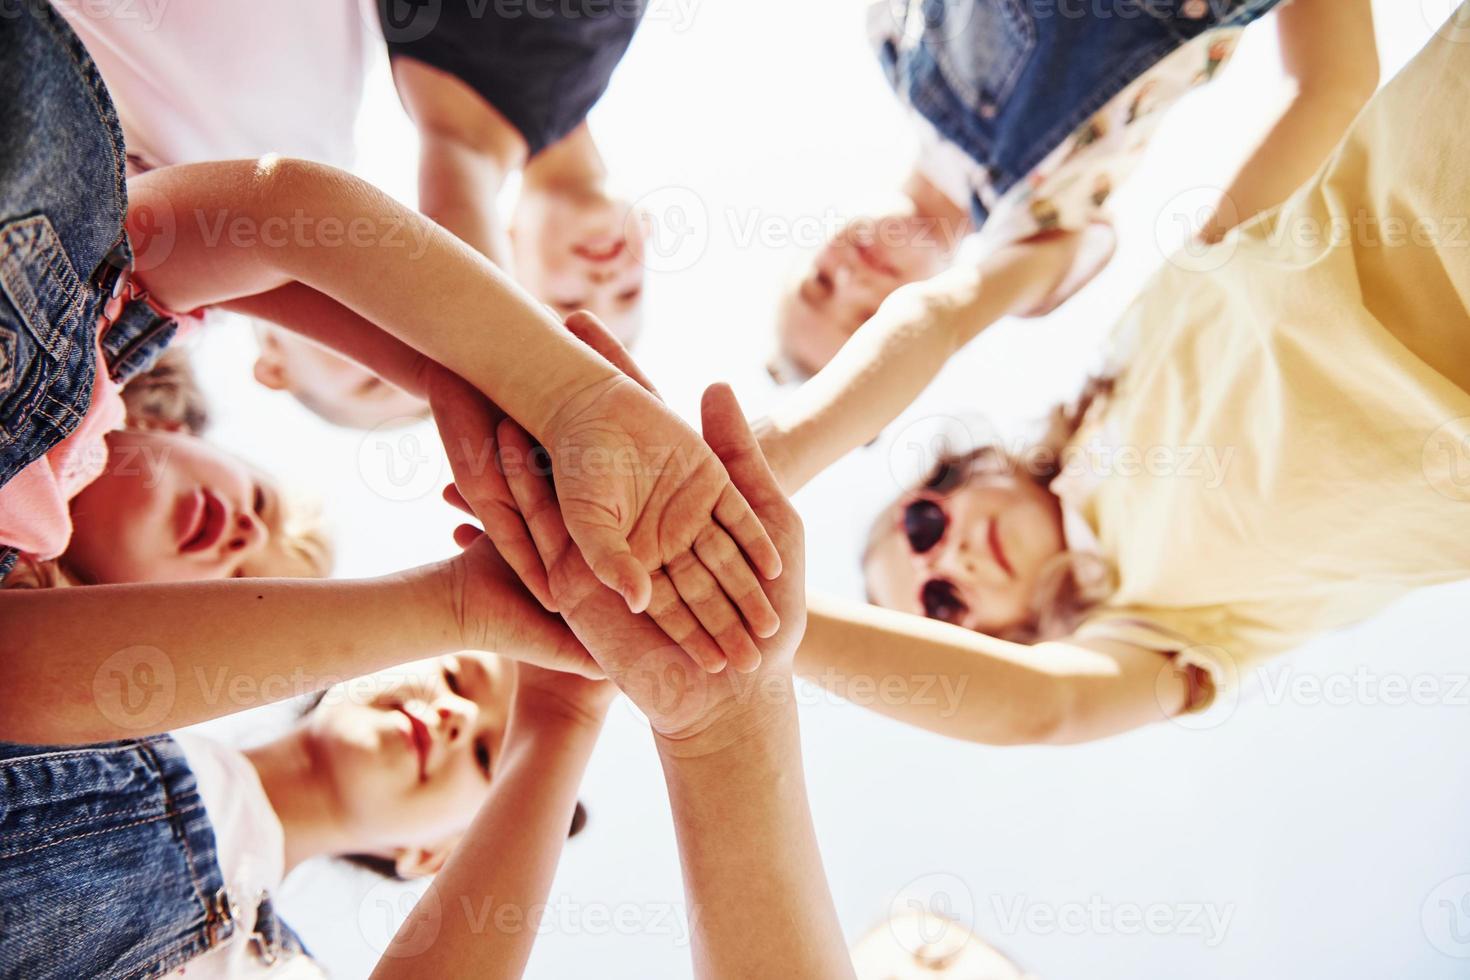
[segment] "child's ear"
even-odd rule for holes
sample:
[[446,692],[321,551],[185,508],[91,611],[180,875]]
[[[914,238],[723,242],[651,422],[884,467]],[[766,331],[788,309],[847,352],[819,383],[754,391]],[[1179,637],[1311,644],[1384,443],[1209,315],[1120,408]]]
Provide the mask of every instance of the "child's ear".
[[428,877],[438,873],[445,865],[457,841],[449,841],[427,848],[409,848],[398,851],[394,856],[395,872],[399,878],[410,879]]
[[286,390],[288,386],[286,374],[283,363],[278,359],[263,352],[257,358],[254,364],[253,373],[256,381],[268,388],[278,391]]

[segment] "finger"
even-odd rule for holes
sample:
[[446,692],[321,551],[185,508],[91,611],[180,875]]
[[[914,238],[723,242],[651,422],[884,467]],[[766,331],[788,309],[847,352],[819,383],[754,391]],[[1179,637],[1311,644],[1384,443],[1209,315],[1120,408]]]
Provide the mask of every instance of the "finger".
[[652,587],[648,615],[674,643],[681,647],[699,667],[710,673],[718,673],[726,667],[727,659],[714,640],[680,597],[672,582],[662,570],[657,570],[651,574]]
[[729,384],[710,385],[703,395],[701,406],[703,437],[714,453],[722,462],[741,495],[756,509],[761,510],[771,506],[787,506],[789,502],[768,462]]
[[568,316],[565,322],[568,330],[585,343],[620,371],[629,376],[647,390],[657,396],[658,392],[653,384],[633,359],[627,349],[606,327],[596,316],[586,311],[578,311]]
[[733,600],[751,631],[758,637],[770,637],[780,629],[780,618],[739,548],[729,534],[717,525],[709,525],[695,540],[693,550],[700,561],[712,575],[729,598]]
[[467,549],[477,542],[483,535],[483,531],[479,528],[471,525],[463,524],[456,527],[453,533],[454,542],[462,549]]
[[792,514],[789,501],[782,492],[729,386],[713,385],[706,391],[702,404],[704,438],[724,465],[732,483],[717,501],[713,515],[735,540],[755,567],[769,580],[780,576],[782,565],[781,556],[756,509],[769,518],[778,518]]
[[607,507],[601,501],[561,498],[559,512],[560,522],[580,552],[583,559],[599,582],[621,595],[632,613],[641,614],[646,610],[651,599],[651,581],[649,572],[632,553],[624,532],[611,524],[612,518]]
[[[505,479],[496,463],[498,451],[495,441],[495,424],[503,415],[494,404],[471,386],[456,379],[451,383],[437,384],[431,390],[431,407],[460,497],[483,526],[507,562],[545,609],[555,612],[556,605],[551,595],[545,567],[541,563],[525,526],[512,503]],[[482,439],[469,439],[463,435],[467,433],[486,433]]]
[[547,477],[543,449],[538,453],[529,436],[519,424],[509,419],[501,422],[497,435],[502,453],[520,460],[520,465],[505,467],[508,486],[539,557],[545,567],[550,568],[557,562],[570,544],[569,533],[563,521],[553,489]]
[[452,483],[445,486],[442,492],[443,499],[449,504],[469,516],[475,516],[473,509],[466,501],[456,485]]
[[720,648],[732,667],[744,674],[755,670],[761,662],[761,656],[741,617],[709,570],[689,551],[666,563],[665,569],[679,596]]

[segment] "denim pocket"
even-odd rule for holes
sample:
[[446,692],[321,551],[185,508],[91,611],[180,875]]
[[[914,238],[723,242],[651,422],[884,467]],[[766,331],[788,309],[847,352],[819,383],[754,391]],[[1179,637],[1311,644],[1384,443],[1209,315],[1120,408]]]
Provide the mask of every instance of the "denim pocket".
[[89,293],[78,277],[51,222],[43,215],[14,220],[0,229],[0,484],[73,432],[89,406],[95,367],[95,324],[88,315]]
[[994,118],[1006,103],[1038,45],[1035,19],[1022,0],[922,0],[924,38],[940,73],[956,98],[982,119]]

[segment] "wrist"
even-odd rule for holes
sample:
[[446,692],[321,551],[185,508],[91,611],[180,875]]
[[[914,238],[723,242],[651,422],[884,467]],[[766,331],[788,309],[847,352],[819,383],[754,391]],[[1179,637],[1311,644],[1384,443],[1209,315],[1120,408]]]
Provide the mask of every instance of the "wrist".
[[451,560],[399,571],[376,579],[375,584],[381,589],[380,600],[385,606],[400,609],[402,621],[411,624],[411,631],[415,641],[401,660],[410,661],[470,648],[463,644],[463,626],[447,597],[451,588]]
[[466,556],[464,552],[452,558],[405,573],[414,581],[416,590],[422,593],[424,607],[431,609],[443,632],[450,638],[453,649],[493,653],[499,645],[499,633],[492,633],[492,626],[501,620],[493,602],[487,607],[485,595],[470,597],[471,573]]
[[684,762],[730,760],[766,750],[772,742],[781,743],[795,729],[797,714],[794,688],[790,676],[782,676],[780,684],[762,684],[757,696],[736,704],[707,721],[680,731],[661,731],[655,726],[653,730],[655,744],[660,756],[669,764]]

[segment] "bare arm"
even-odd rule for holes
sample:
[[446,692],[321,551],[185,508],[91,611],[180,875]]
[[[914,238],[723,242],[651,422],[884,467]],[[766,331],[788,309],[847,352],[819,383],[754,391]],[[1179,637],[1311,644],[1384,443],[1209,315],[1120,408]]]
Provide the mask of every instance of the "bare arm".
[[481,96],[456,77],[406,56],[393,59],[393,77],[403,105],[420,132],[419,209],[426,215],[502,267],[509,268],[510,248],[497,209],[499,196],[509,175],[525,165],[528,145],[514,126]]
[[788,678],[782,685],[763,684],[759,712],[732,732],[708,731],[704,735],[720,748],[706,755],[694,742],[657,738],[675,824],[692,929],[695,975],[702,978],[771,977],[836,978],[853,976],[818,847],[805,785],[795,701]]
[[487,650],[570,671],[597,672],[562,621],[544,612],[486,543],[473,552],[439,564],[372,580],[334,581],[265,579],[0,591],[0,739],[29,744],[78,744],[155,734],[298,695],[397,664],[463,649]]
[[[373,974],[374,978],[465,977],[518,979],[523,973],[540,930],[537,912],[544,909],[572,818],[578,788],[593,751],[611,696],[610,684],[564,677],[547,678],[545,687],[529,686],[521,670],[505,749],[494,775],[491,794],[448,862],[408,918]],[[421,947],[424,934],[435,937],[427,949]]]
[[271,322],[306,337],[347,356],[408,393],[427,398],[426,373],[433,363],[418,351],[323,293],[299,283],[291,283],[266,292],[241,298],[222,304],[224,308],[251,317]]
[[824,369],[799,389],[768,421],[760,439],[785,491],[791,494],[839,458],[872,440],[928,386],[950,358],[982,331],[1004,316],[1026,312],[1046,297],[1072,265],[1079,236],[1063,235],[1005,246],[985,257],[978,268],[956,267],[927,281],[906,286],[892,294]]
[[861,603],[812,598],[807,632],[798,653],[797,672],[840,695],[900,721],[954,738],[994,745],[1079,743],[1113,735],[1180,714],[1189,700],[1188,682],[1157,652],[1118,643],[1057,641],[1030,646],[1004,641],[962,628]]
[[[189,310],[229,302],[299,282],[336,301],[424,355],[456,371],[539,436],[574,394],[614,382],[617,374],[602,359],[567,333],[548,311],[478,253],[419,214],[406,209],[366,183],[324,165],[268,158],[258,161],[231,161],[160,168],[130,180],[130,233],[139,246],[138,268],[147,287],[169,308]],[[174,234],[160,236],[150,227],[165,214]]]
[[1292,0],[1277,7],[1275,15],[1281,59],[1290,83],[1284,108],[1234,175],[1220,206],[1199,234],[1206,241],[1217,241],[1233,227],[1281,203],[1312,176],[1341,139],[1350,123],[1375,91],[1380,73],[1370,0]]

